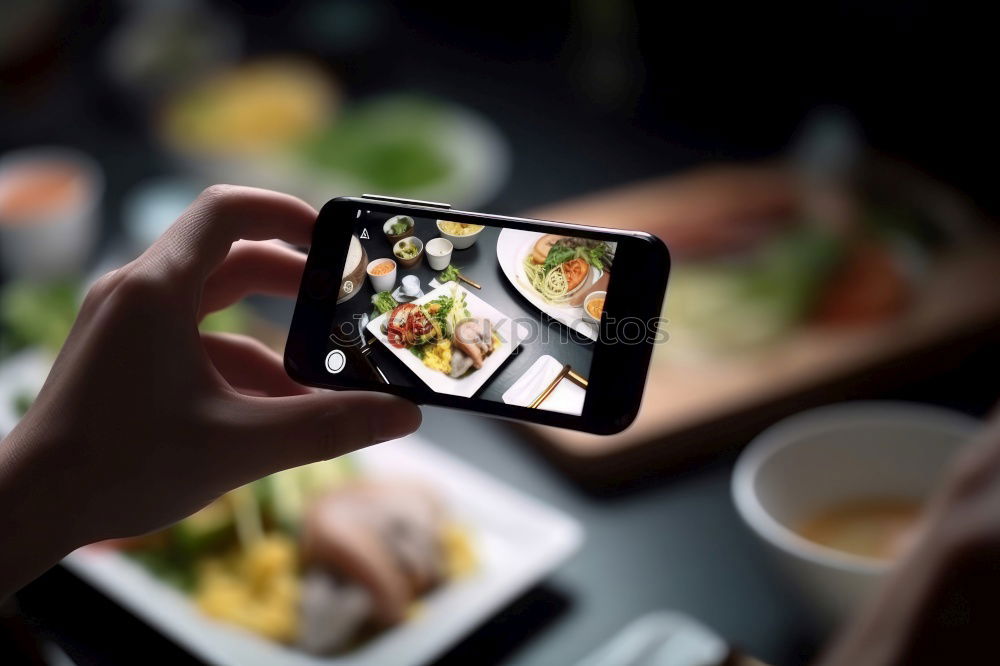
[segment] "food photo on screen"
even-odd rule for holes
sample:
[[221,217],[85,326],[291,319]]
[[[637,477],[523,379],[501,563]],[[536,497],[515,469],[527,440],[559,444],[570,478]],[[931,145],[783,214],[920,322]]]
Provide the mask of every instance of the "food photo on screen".
[[330,341],[327,369],[332,373],[407,387],[424,387],[443,394],[578,415],[583,413],[590,368],[600,326],[617,243],[509,228],[358,210],[356,228],[349,245]]

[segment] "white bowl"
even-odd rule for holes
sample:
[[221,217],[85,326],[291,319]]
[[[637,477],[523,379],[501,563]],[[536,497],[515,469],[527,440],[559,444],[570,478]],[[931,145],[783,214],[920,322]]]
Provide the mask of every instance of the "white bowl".
[[[390,243],[394,244],[403,239],[414,236],[415,232],[415,222],[412,217],[404,215],[398,215],[390,218],[383,224],[383,231]],[[391,226],[398,222],[406,222],[409,226],[405,231],[399,234],[394,234],[390,232]]]
[[[595,323],[600,323],[600,317],[594,317],[587,308],[589,303],[596,298],[606,298],[607,292],[602,290],[593,292],[585,297],[583,304],[584,312],[584,316],[586,320]],[[603,307],[602,312],[603,314]]]
[[819,545],[797,534],[792,528],[821,511],[849,501],[884,498],[924,500],[934,491],[953,456],[980,425],[974,418],[930,405],[884,402],[855,402],[819,408],[787,418],[758,435],[739,458],[732,477],[732,492],[738,512],[749,526],[772,550],[780,566],[791,578],[823,624],[830,629],[860,604],[892,564]]
[[[34,147],[9,152],[0,157],[0,262],[9,277],[42,280],[79,274],[84,269],[99,235],[101,202],[104,194],[104,175],[98,163],[87,155],[75,149],[60,147]],[[73,190],[64,202],[27,213],[8,211],[7,202],[30,173],[53,168],[63,170],[71,175],[70,183]]]
[[[392,249],[393,253],[393,257],[399,266],[405,269],[409,269],[419,264],[424,252],[424,244],[419,238],[412,236],[398,241],[394,244]],[[417,253],[414,257],[407,259],[402,258],[397,254],[404,244],[410,244],[416,247]]]
[[453,244],[448,240],[444,238],[435,238],[428,241],[425,246],[425,251],[428,263],[433,270],[444,270],[450,264],[453,250]]
[[[370,261],[366,267],[366,272],[372,285],[376,292],[391,291],[394,287],[398,271],[398,263],[393,259],[382,257]],[[387,261],[393,264],[392,270],[387,273],[380,275],[373,275],[371,271],[373,267]]]
[[477,239],[479,234],[481,234],[485,227],[481,225],[477,231],[463,235],[457,235],[445,232],[441,227],[442,223],[448,220],[437,220],[436,223],[437,228],[442,237],[450,241],[455,249],[459,250],[471,247]]

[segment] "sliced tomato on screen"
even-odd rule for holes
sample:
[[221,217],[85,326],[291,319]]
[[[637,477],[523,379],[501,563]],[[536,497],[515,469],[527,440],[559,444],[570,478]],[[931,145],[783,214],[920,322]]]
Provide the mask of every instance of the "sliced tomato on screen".
[[407,303],[398,306],[391,310],[387,318],[387,336],[389,344],[397,348],[404,348],[408,343],[409,339],[408,326],[410,312],[417,306]]
[[433,326],[428,316],[423,311],[418,309],[410,314],[409,321],[409,330],[416,335],[420,336],[428,334],[433,328]]
[[577,288],[583,281],[589,272],[589,264],[582,258],[578,257],[562,264],[562,269],[567,280],[567,290],[571,291]]
[[399,329],[389,327],[387,334],[387,338],[390,345],[396,348],[405,348],[405,340],[403,332]]

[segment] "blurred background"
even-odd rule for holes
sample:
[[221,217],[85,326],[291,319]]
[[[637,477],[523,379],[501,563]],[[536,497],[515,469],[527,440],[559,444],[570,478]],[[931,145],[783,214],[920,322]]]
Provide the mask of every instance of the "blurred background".
[[[666,239],[674,260],[665,313],[669,340],[657,349],[642,413],[634,428],[614,439],[511,426],[429,409],[424,433],[436,445],[546,501],[581,523],[588,537],[578,555],[443,654],[442,663],[575,663],[633,620],[655,609],[675,609],[772,664],[804,664],[855,601],[832,601],[768,556],[745,509],[734,506],[729,485],[737,455],[757,434],[783,417],[820,405],[851,400],[903,400],[981,418],[997,398],[1000,247],[997,241],[994,68],[986,22],[955,7],[895,2],[838,2],[776,8],[585,0],[575,2],[471,4],[347,0],[282,2],[6,0],[0,7],[0,406],[8,426],[29,406],[38,372],[63,341],[87,282],[140,253],[205,186],[219,181],[288,190],[318,207],[331,197],[367,192],[444,201],[460,208],[645,229]],[[198,658],[60,568],[20,594],[21,611],[6,609],[12,645],[42,644],[82,663],[131,663],[155,648],[181,662]],[[280,349],[291,305],[258,299],[219,314],[206,327],[251,332]],[[882,526],[906,513],[871,510]],[[830,493],[865,494],[848,481]],[[454,432],[475,432],[476,446]],[[845,415],[842,427],[864,427]],[[876,546],[872,558],[892,559]]]

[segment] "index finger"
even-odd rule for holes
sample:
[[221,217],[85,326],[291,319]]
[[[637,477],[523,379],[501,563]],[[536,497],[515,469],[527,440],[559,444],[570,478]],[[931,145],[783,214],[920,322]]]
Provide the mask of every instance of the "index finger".
[[317,211],[307,203],[293,196],[273,191],[249,187],[226,185],[215,185],[205,189],[180,217],[148,250],[152,258],[165,260],[178,269],[179,277],[198,289],[211,273],[226,257],[233,243],[239,240],[267,240],[278,239],[297,245],[309,245]]

